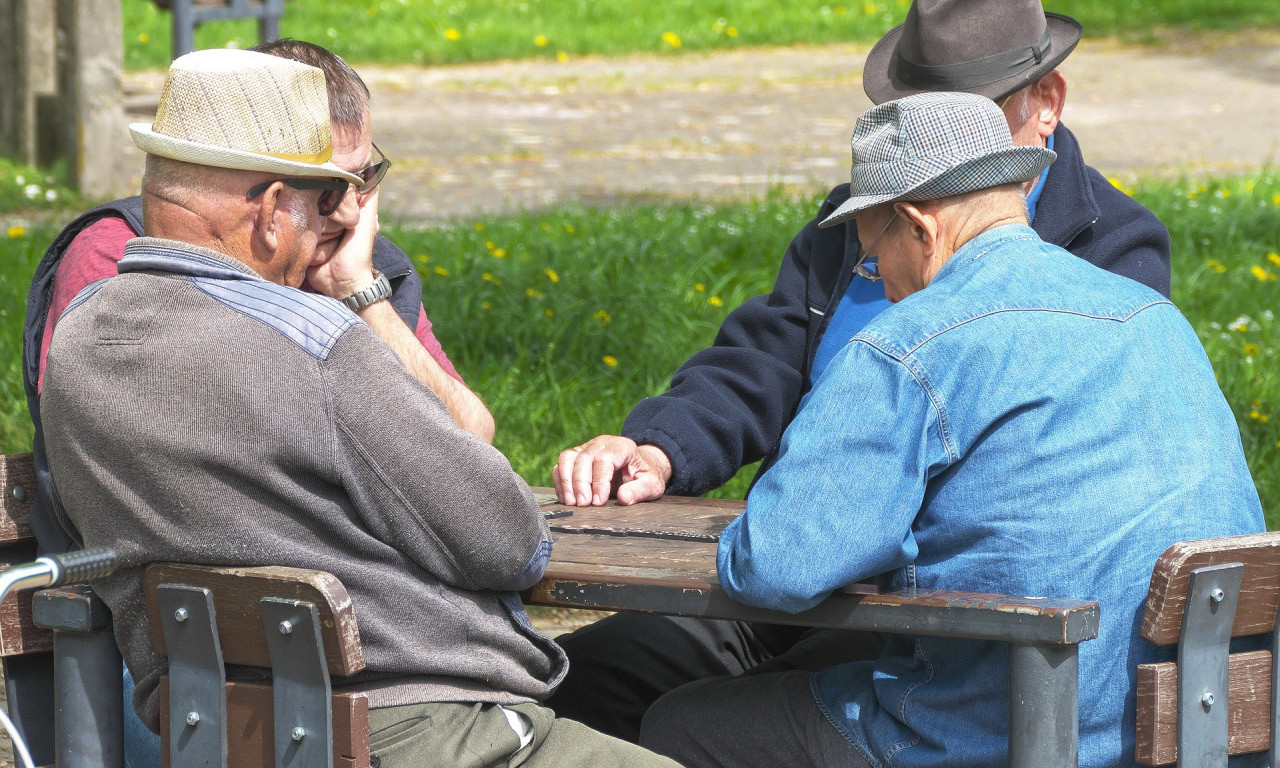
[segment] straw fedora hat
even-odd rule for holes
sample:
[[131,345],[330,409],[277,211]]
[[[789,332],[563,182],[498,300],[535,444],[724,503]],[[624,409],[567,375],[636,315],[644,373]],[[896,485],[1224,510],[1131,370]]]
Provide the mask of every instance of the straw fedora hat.
[[851,197],[818,226],[830,227],[854,217],[857,212],[885,202],[931,200],[1036,178],[1056,157],[1056,153],[1043,147],[1014,145],[1004,114],[991,99],[974,94],[955,92],[922,93],[873,107],[858,119],[852,139]]
[[135,145],[146,153],[205,166],[275,173],[290,177],[340,178],[360,185],[361,178],[333,164],[329,109],[324,76],[320,69],[267,54],[235,49],[211,49],[193,52],[174,60],[169,68],[153,123],[134,123],[129,126]]
[[887,32],[869,53],[863,69],[864,90],[875,104],[926,91],[962,91],[974,93],[999,101],[1056,68],[1075,48],[1082,34],[1081,24],[1068,16],[1044,12],[1041,0],[914,0],[903,24]]

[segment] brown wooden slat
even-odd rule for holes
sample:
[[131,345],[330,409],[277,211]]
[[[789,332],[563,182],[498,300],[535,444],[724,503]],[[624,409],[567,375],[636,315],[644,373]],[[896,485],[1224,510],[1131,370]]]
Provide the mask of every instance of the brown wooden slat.
[[1158,645],[1168,645],[1178,642],[1191,570],[1206,566],[1235,562],[1244,562],[1245,568],[1232,634],[1238,636],[1272,632],[1280,599],[1280,532],[1264,533],[1177,543],[1169,548],[1155,564],[1140,633],[1142,637]]
[[[1269,750],[1272,652],[1263,650],[1230,655],[1228,707],[1229,729],[1228,751],[1231,756]],[[1150,766],[1172,764],[1177,760],[1177,663],[1169,663],[1139,665],[1137,677],[1137,724],[1135,758],[1139,764]]]
[[[273,744],[274,710],[271,686],[267,684],[232,682],[227,684],[227,704],[228,736],[227,765],[237,768],[274,768],[274,748]],[[366,694],[355,692],[340,692],[332,694],[335,768],[366,768],[370,767],[368,701]],[[161,734],[163,765],[169,766],[168,675],[160,679]]]
[[[651,534],[708,536],[717,537],[724,527],[745,509],[745,502],[738,500],[709,499],[686,497],[665,497],[661,500],[628,506],[620,505],[614,499],[599,507],[568,507],[553,501],[544,502],[540,505],[544,512],[569,512],[567,516],[554,518],[551,523],[557,530],[568,533],[581,532],[585,533],[600,532],[611,533],[620,537]],[[551,489],[534,488],[536,498],[555,497]]]
[[214,607],[225,663],[270,668],[270,658],[263,631],[260,599],[265,596],[302,600],[314,603],[319,611],[322,638],[330,674],[340,678],[350,676],[364,669],[365,662],[354,611],[347,591],[335,577],[322,571],[281,567],[213,567],[158,563],[148,566],[143,580],[153,642],[159,654],[166,654],[155,589],[159,584],[170,583],[209,588],[214,593]]
[[36,591],[34,588],[9,593],[0,604],[0,655],[5,657],[52,650],[54,632],[34,626],[32,611],[33,600]]
[[0,483],[3,487],[3,501],[0,505],[0,545],[33,539],[33,534],[28,523],[28,516],[36,490],[34,469],[31,453],[0,455]]

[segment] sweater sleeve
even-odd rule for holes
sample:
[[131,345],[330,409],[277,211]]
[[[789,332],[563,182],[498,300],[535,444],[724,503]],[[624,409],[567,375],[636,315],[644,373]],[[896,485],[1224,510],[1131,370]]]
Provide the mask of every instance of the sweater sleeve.
[[344,477],[345,488],[370,532],[449,585],[472,590],[525,589],[540,578],[552,551],[548,527],[529,489],[500,452],[457,426],[438,397],[405,370],[392,353],[364,324],[356,324],[337,342],[322,366],[335,432],[335,461],[338,475]]
[[675,374],[668,392],[642,401],[629,413],[621,432],[638,443],[659,446],[671,460],[673,472],[667,491],[674,494],[697,495],[726,483],[743,466],[762,458],[775,448],[803,393],[809,321],[807,287],[809,264],[818,234],[817,225],[831,203],[791,241],[771,292],[748,300],[726,317],[711,347],[697,352]]

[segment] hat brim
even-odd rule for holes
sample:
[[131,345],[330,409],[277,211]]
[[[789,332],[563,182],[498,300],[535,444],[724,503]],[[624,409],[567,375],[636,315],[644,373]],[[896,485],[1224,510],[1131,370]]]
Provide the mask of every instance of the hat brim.
[[[1046,12],[1046,22],[1052,41],[1049,55],[1038,64],[1010,77],[960,90],[988,97],[997,102],[1037,80],[1057,67],[1075,49],[1082,35],[1082,26],[1076,20],[1064,15]],[[889,73],[891,62],[905,25],[899,25],[883,36],[868,54],[863,71],[864,91],[874,104],[879,104],[929,90],[912,88],[892,80]]]
[[1013,183],[1024,183],[1035,178],[1056,159],[1056,153],[1043,147],[1016,146],[957,163],[948,159],[928,159],[904,165],[905,177],[895,190],[858,191],[856,178],[851,185],[851,197],[819,224],[820,228],[832,227],[853,218],[858,212],[887,202],[932,200]]
[[364,183],[362,178],[339,167],[331,162],[315,164],[189,141],[156,132],[150,123],[133,123],[128,126],[135,145],[146,153],[199,165],[237,170],[266,172],[304,178],[339,178],[358,185]]

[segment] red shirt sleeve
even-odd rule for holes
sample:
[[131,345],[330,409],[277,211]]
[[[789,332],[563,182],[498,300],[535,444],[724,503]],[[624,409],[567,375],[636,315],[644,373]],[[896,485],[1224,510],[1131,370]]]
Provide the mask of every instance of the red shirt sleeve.
[[125,244],[137,235],[123,219],[113,216],[106,216],[82,230],[69,244],[55,272],[51,300],[41,341],[39,364],[38,391],[42,389],[48,349],[56,324],[72,299],[88,284],[117,274],[117,264],[123,256]]
[[441,345],[434,335],[432,325],[425,312],[425,308],[421,304],[415,334],[423,346],[447,374],[465,385],[465,382],[446,355]]

